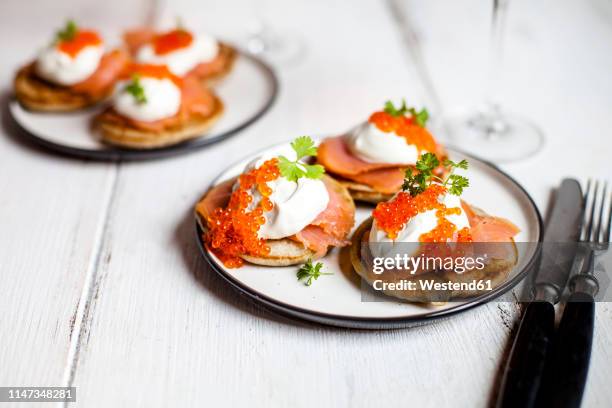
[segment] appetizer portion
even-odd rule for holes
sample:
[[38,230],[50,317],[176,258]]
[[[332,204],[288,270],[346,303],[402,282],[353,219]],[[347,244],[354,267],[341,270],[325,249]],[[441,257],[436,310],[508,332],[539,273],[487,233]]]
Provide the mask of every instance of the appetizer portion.
[[259,158],[248,165],[240,176],[226,181],[210,189],[196,206],[196,214],[204,233],[205,245],[229,268],[241,267],[244,261],[259,265],[276,266],[296,265],[324,256],[331,247],[341,247],[349,244],[347,237],[354,224],[355,205],[346,188],[324,174],[324,169],[319,165],[308,164],[304,159],[317,154],[317,149],[310,137],[299,137],[291,143],[293,150],[291,157],[280,156],[269,158]]
[[175,75],[164,65],[132,64],[128,68],[117,85],[117,89],[110,107],[93,119],[95,124],[101,130],[102,140],[108,143],[128,148],[156,148],[175,144],[201,136],[215,123],[223,111],[223,104],[214,94],[193,77],[181,78]]
[[105,43],[96,31],[80,28],[73,21],[69,21],[64,28],[57,33],[53,41],[40,52],[36,60],[21,68],[18,72],[14,81],[15,94],[20,103],[31,110],[46,111],[72,111],[96,104],[110,95],[114,88],[115,81],[129,63],[129,55],[121,50],[105,51]]
[[210,35],[204,34],[197,34],[190,31],[178,24],[175,29],[159,33],[147,28],[133,30],[126,33],[124,38],[135,60],[141,63],[167,65],[171,72],[179,77],[194,76],[202,80],[209,81],[218,80],[230,72],[236,57],[236,51],[228,45],[220,42]]
[[[425,153],[435,154],[441,161],[446,157],[446,153],[425,127],[428,117],[427,109],[418,110],[407,107],[404,101],[398,109],[389,100],[382,111],[374,112],[367,121],[344,135],[323,140],[319,148],[318,162],[324,166],[326,170],[348,188],[354,199],[374,203],[390,199],[402,186],[405,169],[414,167],[420,156]],[[438,175],[442,169],[437,169]]]
[[[455,173],[457,169],[467,170],[468,164],[465,160],[455,163],[447,159],[442,164],[448,175],[440,178],[433,173],[441,164],[434,154],[426,153],[416,162],[417,172],[407,169],[401,192],[396,193],[392,199],[378,204],[369,219],[360,226],[352,238],[351,260],[355,270],[366,282],[388,295],[411,301],[427,302],[447,300],[475,295],[479,291],[459,289],[436,291],[428,288],[426,281],[437,283],[483,281],[486,288],[492,288],[504,281],[518,261],[517,249],[513,239],[520,230],[508,220],[490,215],[460,199],[463,189],[469,186],[468,178]],[[394,265],[383,273],[375,270],[376,259],[397,259],[405,256],[416,259],[422,257],[410,270]],[[397,283],[414,282],[415,286],[410,289]],[[466,256],[471,257],[470,267],[465,263]],[[461,258],[461,268],[457,268],[459,258]],[[480,257],[482,265],[474,260]]]

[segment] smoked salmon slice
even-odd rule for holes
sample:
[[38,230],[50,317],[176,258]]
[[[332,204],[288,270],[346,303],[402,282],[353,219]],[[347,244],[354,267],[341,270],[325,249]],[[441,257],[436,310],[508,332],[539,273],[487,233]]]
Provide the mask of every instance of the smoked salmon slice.
[[[323,140],[318,148],[317,161],[325,167],[327,171],[352,181],[367,185],[381,193],[390,194],[397,192],[402,187],[404,176],[404,169],[409,166],[399,164],[381,163],[370,163],[362,160],[352,155],[344,140],[344,135]],[[441,158],[446,157],[446,153],[439,145],[436,154]]]
[[348,245],[351,242],[346,239],[354,224],[354,219],[355,209],[353,201],[344,195],[346,191],[338,183],[325,176],[323,180],[326,186],[329,196],[329,203],[325,210],[318,215],[312,223],[301,231],[289,238],[302,243],[306,247],[314,251],[319,255],[325,254],[329,246],[336,246],[340,247]]
[[81,82],[70,87],[74,92],[87,94],[93,96],[99,96],[107,93],[114,84],[118,77],[122,74],[129,64],[129,57],[125,51],[121,50],[115,50],[108,53],[103,56],[97,69],[90,77]]
[[386,194],[392,194],[398,192],[402,187],[405,175],[405,172],[403,168],[386,168],[373,170],[349,177],[350,179],[359,183],[365,184],[371,187],[378,192]]
[[[306,247],[314,251],[319,255],[324,254],[329,246],[344,246],[350,243],[346,238],[354,224],[355,207],[351,199],[345,196],[342,187],[329,178],[324,176],[323,180],[328,191],[330,200],[326,209],[317,216],[313,222],[298,233],[287,238],[301,243]],[[206,219],[213,213],[215,209],[226,205],[231,195],[233,186],[235,182],[235,177],[212,188],[196,206],[196,211],[202,218]]]
[[228,203],[231,196],[233,186],[236,180],[234,177],[221,183],[213,187],[207,193],[202,200],[199,201],[196,206],[196,213],[200,215],[206,221],[213,213],[215,209],[223,207]]
[[519,228],[511,222],[503,218],[487,215],[476,210],[468,204],[462,201],[462,207],[467,215],[470,227],[472,238],[474,242],[511,242],[513,237],[520,232]]
[[317,160],[322,165],[330,172],[336,174],[346,177],[360,174],[374,170],[390,168],[400,168],[401,164],[377,163],[372,163],[366,162],[352,155],[344,141],[344,136],[329,138],[322,141],[317,150]]

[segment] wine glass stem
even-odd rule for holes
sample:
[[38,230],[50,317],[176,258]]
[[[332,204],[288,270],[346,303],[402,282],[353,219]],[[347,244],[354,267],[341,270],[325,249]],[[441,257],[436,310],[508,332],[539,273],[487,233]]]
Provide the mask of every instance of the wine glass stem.
[[488,81],[485,93],[485,100],[486,108],[491,115],[499,117],[499,112],[498,95],[501,77],[501,70],[503,59],[504,38],[507,12],[507,8],[509,0],[493,0],[493,6],[492,13],[490,46],[489,57],[489,66]]

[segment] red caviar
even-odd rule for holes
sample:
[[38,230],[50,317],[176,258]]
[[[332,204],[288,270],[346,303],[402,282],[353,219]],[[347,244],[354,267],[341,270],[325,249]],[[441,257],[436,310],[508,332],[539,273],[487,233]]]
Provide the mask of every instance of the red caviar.
[[[259,238],[258,231],[265,222],[264,212],[273,209],[273,204],[269,197],[272,193],[272,189],[266,184],[280,177],[278,165],[278,159],[274,158],[265,162],[259,167],[242,174],[239,178],[238,187],[233,191],[228,204],[226,208],[217,208],[208,219],[209,230],[204,237],[207,244],[215,255],[229,268],[236,268],[242,266],[244,260],[239,256],[245,254],[255,256],[260,256],[268,254],[270,250],[265,239]],[[255,208],[248,210],[254,198],[248,193],[254,186],[263,197],[260,202]]]
[[436,152],[437,145],[433,137],[426,128],[419,126],[412,118],[403,115],[395,116],[383,111],[379,111],[372,114],[369,119],[369,122],[375,125],[380,130],[386,133],[394,133],[398,136],[405,138],[408,144],[415,145],[419,151]]
[[457,242],[471,242],[472,240],[469,228],[463,228],[458,231],[456,226],[445,217],[449,215],[461,215],[461,209],[457,207],[448,208],[437,199],[441,195],[447,193],[447,188],[434,183],[423,192],[413,197],[408,192],[401,192],[397,194],[396,198],[388,202],[379,203],[372,214],[379,228],[386,232],[389,238],[395,239],[400,231],[409,220],[418,214],[431,210],[436,210],[436,215],[438,222],[435,228],[419,237],[419,242],[447,242],[456,238]]
[[58,49],[73,58],[84,48],[88,46],[97,46],[102,44],[102,40],[100,36],[94,31],[88,30],[81,30],[76,33],[72,39],[59,41],[57,44]]
[[188,47],[193,41],[193,35],[184,29],[177,29],[161,34],[155,36],[153,40],[153,46],[154,50],[157,55],[162,55],[170,53],[179,49]]
[[146,64],[142,64],[132,63],[124,72],[121,79],[128,79],[134,75],[138,75],[142,77],[148,77],[158,79],[169,79],[176,84],[179,88],[182,87],[182,79],[175,75],[164,65]]

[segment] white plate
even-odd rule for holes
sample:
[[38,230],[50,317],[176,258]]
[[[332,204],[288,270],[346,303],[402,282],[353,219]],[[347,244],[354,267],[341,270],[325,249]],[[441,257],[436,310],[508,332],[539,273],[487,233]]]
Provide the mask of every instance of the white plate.
[[162,157],[188,152],[222,140],[240,131],[260,118],[271,106],[277,94],[278,82],[273,70],[262,61],[251,56],[242,53],[237,56],[232,72],[213,88],[225,105],[225,112],[209,133],[197,139],[170,147],[148,150],[131,150],[112,147],[101,142],[98,135],[91,131],[91,118],[103,108],[97,107],[70,113],[44,113],[30,111],[24,108],[15,100],[11,101],[9,107],[12,116],[24,131],[22,135],[46,147],[66,154],[95,159],[146,159]]
[[[446,317],[500,296],[519,282],[533,265],[536,258],[537,245],[519,245],[519,263],[512,275],[504,284],[483,296],[461,302],[451,302],[439,307],[426,307],[421,305],[391,301],[373,302],[363,302],[359,278],[350,266],[340,267],[340,249],[333,249],[322,261],[326,271],[334,273],[330,276],[322,276],[309,287],[297,281],[296,276],[297,267],[265,267],[248,264],[238,269],[226,268],[214,255],[204,248],[199,229],[197,233],[200,248],[213,269],[242,292],[267,306],[285,314],[317,322],[345,327],[364,328],[382,328],[405,327],[426,322],[437,318]],[[451,160],[468,159],[470,166],[468,173],[471,186],[463,193],[463,199],[493,215],[503,216],[517,225],[521,231],[516,238],[516,242],[540,242],[542,237],[542,221],[536,206],[526,191],[509,176],[491,164],[460,152],[448,149]],[[240,174],[246,164],[261,154],[271,155],[284,154],[291,148],[286,144],[270,148],[244,159],[226,170],[214,181],[214,185]],[[357,204],[356,226],[371,215],[373,207]]]

